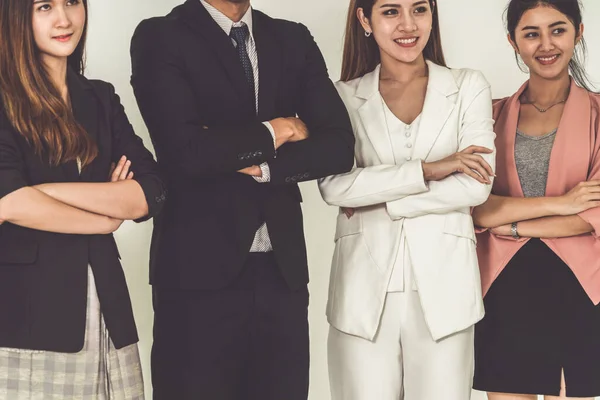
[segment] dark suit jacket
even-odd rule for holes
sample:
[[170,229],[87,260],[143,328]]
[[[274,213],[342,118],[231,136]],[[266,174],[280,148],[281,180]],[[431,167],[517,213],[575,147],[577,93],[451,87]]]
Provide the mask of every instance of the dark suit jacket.
[[[112,235],[74,235],[45,232],[6,223],[0,226],[0,347],[7,347],[65,352],[77,352],[83,348],[86,315],[87,281],[88,264],[92,267],[104,318],[115,346],[119,348],[137,342],[138,338],[125,279],[119,260],[119,253]],[[108,178],[110,164],[125,154],[131,161],[136,180],[141,186],[147,199],[149,210],[148,218],[159,213],[165,198],[165,187],[157,172],[157,166],[151,154],[135,134],[111,85],[100,81],[91,81],[69,70],[68,84],[76,119],[95,140],[99,148],[99,156],[79,174],[75,161],[52,168],[46,158],[36,155],[23,136],[16,132],[7,119],[2,108],[0,112],[0,198],[23,187],[45,183],[68,182],[105,182]]]
[[[253,31],[259,59],[259,111],[257,117],[253,98],[236,51],[230,39],[211,17],[198,0],[189,0],[165,17],[148,19],[139,24],[132,41],[132,86],[155,147],[159,164],[169,177],[169,200],[161,217],[155,221],[151,259],[151,283],[158,287],[178,289],[217,289],[225,286],[238,275],[248,254],[257,228],[266,220],[277,263],[290,287],[298,288],[309,282],[298,183],[348,171],[352,168],[354,139],[347,112],[328,76],[323,57],[307,28],[300,24],[272,18],[253,10]],[[291,117],[297,114],[307,125],[311,134],[308,140],[282,145],[275,154],[271,135],[262,122],[279,117]],[[270,163],[271,183],[262,184],[235,171],[264,162]]]

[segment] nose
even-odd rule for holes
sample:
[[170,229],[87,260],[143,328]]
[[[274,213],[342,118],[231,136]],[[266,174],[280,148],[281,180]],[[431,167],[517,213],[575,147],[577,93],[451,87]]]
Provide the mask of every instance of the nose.
[[554,50],[555,47],[551,36],[543,34],[541,37],[540,50],[547,52]]
[[397,29],[400,31],[405,32],[413,32],[417,30],[417,27],[416,22],[412,13],[410,10],[404,10],[403,16],[401,20]]
[[56,20],[55,27],[58,28],[67,28],[71,26],[71,22],[68,14],[67,11],[64,6],[57,6],[55,7],[56,15]]

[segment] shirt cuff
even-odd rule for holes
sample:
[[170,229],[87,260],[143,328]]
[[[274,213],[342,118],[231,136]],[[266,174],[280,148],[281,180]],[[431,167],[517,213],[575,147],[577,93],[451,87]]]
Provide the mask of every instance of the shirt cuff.
[[273,142],[274,149],[276,146],[276,138],[274,129],[270,123],[271,122],[263,122],[263,123],[267,128],[271,134]]
[[270,168],[268,164],[269,163],[263,163],[259,166],[262,172],[262,176],[260,177],[252,177],[259,183],[266,183],[270,182],[271,178],[270,173]]

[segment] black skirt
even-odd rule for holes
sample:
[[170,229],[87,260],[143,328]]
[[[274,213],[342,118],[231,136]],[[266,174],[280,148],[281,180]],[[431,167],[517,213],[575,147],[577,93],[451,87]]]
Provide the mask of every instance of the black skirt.
[[474,388],[482,391],[520,394],[559,395],[561,387],[561,371],[564,369],[567,397],[591,397],[600,396],[600,307],[593,304],[570,269],[554,252],[537,238],[528,242],[513,258],[494,283],[484,299],[486,314],[475,330],[475,365]]

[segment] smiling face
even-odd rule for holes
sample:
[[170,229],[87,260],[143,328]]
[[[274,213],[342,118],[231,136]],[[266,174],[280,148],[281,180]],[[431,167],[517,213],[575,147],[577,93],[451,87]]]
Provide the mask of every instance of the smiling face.
[[422,58],[424,49],[430,39],[433,23],[433,14],[429,0],[377,0],[372,9],[371,18],[367,18],[363,9],[358,9],[358,18],[366,32],[371,32],[379,47],[382,59],[387,57],[403,63],[412,63]]
[[86,11],[82,0],[33,0],[33,12],[32,23],[35,42],[42,56],[42,60],[57,59],[65,59],[71,55],[77,47],[84,31],[86,16]]
[[519,54],[529,69],[531,74],[537,75],[545,79],[552,80],[562,77],[569,72],[569,64],[574,54],[576,45],[580,41],[583,30],[583,25],[579,25],[579,33],[569,18],[564,14],[552,7],[546,6],[539,6],[525,12],[517,25],[514,34],[514,41],[509,34],[511,44]]

